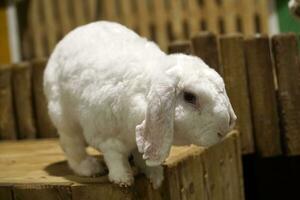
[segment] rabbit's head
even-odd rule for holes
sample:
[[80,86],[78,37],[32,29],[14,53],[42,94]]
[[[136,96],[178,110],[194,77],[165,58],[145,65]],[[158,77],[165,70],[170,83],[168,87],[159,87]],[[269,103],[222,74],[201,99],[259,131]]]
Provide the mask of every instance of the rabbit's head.
[[141,124],[136,127],[136,137],[139,150],[143,155],[148,165],[160,165],[168,155],[170,148],[172,144],[178,144],[182,145],[189,144],[194,144],[202,146],[210,146],[220,141],[233,127],[236,120],[236,116],[233,110],[225,90],[225,86],[223,80],[216,71],[210,68],[200,59],[196,57],[179,54],[173,54],[168,57],[173,62],[172,67],[166,71],[164,77],[160,76],[152,86],[148,96],[148,105],[145,119]]

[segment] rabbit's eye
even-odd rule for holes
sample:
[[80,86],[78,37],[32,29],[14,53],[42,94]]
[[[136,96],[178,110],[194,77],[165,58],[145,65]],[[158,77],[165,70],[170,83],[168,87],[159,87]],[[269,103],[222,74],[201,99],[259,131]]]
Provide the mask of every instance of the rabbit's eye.
[[189,92],[184,92],[183,95],[184,100],[189,103],[194,104],[196,104],[196,97],[193,93]]

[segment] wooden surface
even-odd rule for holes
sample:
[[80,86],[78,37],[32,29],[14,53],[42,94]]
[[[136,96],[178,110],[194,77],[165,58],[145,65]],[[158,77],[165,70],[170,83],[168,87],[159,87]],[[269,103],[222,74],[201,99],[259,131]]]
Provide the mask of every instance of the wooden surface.
[[[7,20],[7,16],[6,9],[7,7],[4,2],[1,2],[0,5],[0,64],[8,64],[11,62],[10,54],[9,39],[9,34]],[[0,66],[1,68],[1,65]]]
[[9,67],[10,66],[1,66],[0,69],[0,139],[16,139],[17,137],[17,133],[15,121],[15,116],[13,105],[13,101],[11,83],[11,71]]
[[186,40],[188,41],[178,41],[171,43],[168,47],[168,53],[177,53],[192,54],[192,50],[190,41]]
[[[170,155],[164,164],[165,172],[165,179],[162,187],[158,190],[154,190],[142,174],[136,174],[135,183],[131,188],[121,188],[108,182],[107,175],[92,178],[86,177],[81,177],[74,175],[68,167],[62,151],[58,145],[57,139],[31,140],[19,142],[0,142],[0,197],[12,195],[17,200],[53,199],[100,199],[104,198],[109,199],[200,199],[208,200],[223,196],[221,199],[239,200],[243,200],[243,189],[239,142],[238,136],[236,132],[231,132],[223,142],[208,149],[204,149],[196,146],[184,147],[173,147]],[[89,153],[99,157],[102,161],[102,156],[94,150],[89,149]]]
[[192,43],[193,50],[195,55],[201,58],[207,64],[218,72],[222,74],[219,56],[218,46],[217,39],[216,35],[213,34],[208,32],[203,32],[193,36],[192,41],[191,39]]
[[56,137],[57,136],[55,127],[53,125],[48,114],[47,102],[43,91],[43,73],[46,66],[47,60],[45,59],[37,59],[39,60],[35,60],[32,64],[32,74],[33,94],[34,108],[36,117],[37,135],[37,136],[41,138],[45,138]]
[[259,37],[250,37],[245,40],[245,51],[248,74],[249,87],[251,102],[253,125],[253,130],[257,153],[264,157],[281,155],[281,149],[280,134],[279,121],[277,109],[277,103],[275,91],[273,72],[273,65],[270,50],[270,42],[268,36],[263,36]]
[[15,113],[16,123],[18,131],[18,138],[21,139],[36,138],[36,128],[35,128],[32,97],[31,68],[30,63],[26,62],[22,62],[24,63],[19,63],[12,66],[12,82],[14,101]]
[[37,58],[48,56],[53,49],[54,45],[67,33],[72,29],[76,27],[93,21],[104,20],[119,22],[136,31],[149,39],[156,41],[163,50],[167,50],[168,43],[175,40],[182,40],[187,39],[200,31],[209,31],[213,33],[230,33],[241,32],[247,34],[253,34],[257,32],[268,33],[268,23],[265,23],[268,19],[269,14],[267,0],[254,1],[244,0],[237,1],[227,0],[220,1],[204,0],[200,1],[196,0],[189,0],[185,1],[173,0],[166,1],[156,0],[125,0],[119,1],[105,0],[101,1],[93,0],[78,0],[74,2],[68,1],[60,1],[56,3],[52,1],[41,0],[31,0],[29,4],[25,17],[27,26],[24,31],[26,36],[22,38],[23,49],[23,54],[26,59]]
[[236,127],[241,133],[241,138],[242,152],[247,154],[248,153],[254,153],[254,144],[253,140],[252,127],[251,112],[249,94],[248,90],[247,73],[245,63],[244,50],[243,43],[243,39],[241,35],[229,35],[227,36],[222,36],[220,39],[220,49],[223,68],[223,77],[226,85],[226,89],[230,100],[237,116],[238,116],[237,121]]
[[283,35],[274,36],[272,40],[274,57],[275,61],[278,81],[279,99],[281,111],[281,118],[283,129],[283,135],[287,154],[292,155],[300,155],[300,135],[299,133],[300,127],[300,67],[298,57],[299,52],[297,45],[297,36],[294,34],[281,34]]

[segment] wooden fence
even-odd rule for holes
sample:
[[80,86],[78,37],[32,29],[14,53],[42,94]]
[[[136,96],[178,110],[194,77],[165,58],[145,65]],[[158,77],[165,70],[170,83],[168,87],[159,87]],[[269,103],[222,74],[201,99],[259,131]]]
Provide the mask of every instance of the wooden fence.
[[[237,129],[241,132],[242,153],[247,154],[256,152],[265,157],[283,154],[290,155],[300,155],[300,121],[300,70],[298,57],[297,38],[295,34],[283,34],[274,36],[271,40],[266,36],[251,36],[244,38],[237,34],[218,37],[210,33],[202,33],[193,37],[191,41],[179,42],[170,45],[170,52],[184,52],[197,55],[222,75],[225,81],[228,94],[238,117]],[[45,98],[42,89],[42,76],[46,61],[40,59],[35,61],[16,64],[9,66],[0,67],[0,138],[5,139],[15,139],[55,137],[56,131],[48,117]]]
[[141,35],[157,42],[163,50],[166,50],[167,44],[171,41],[181,39],[186,39],[198,32],[202,30],[207,30],[213,33],[229,33],[240,32],[247,35],[257,33],[268,33],[269,0],[75,0],[62,0],[58,1],[40,0],[30,0],[25,8],[27,13],[22,20],[26,25],[23,29],[24,35],[22,35],[22,53],[25,60],[33,58],[47,57],[53,49],[57,42],[67,33],[76,27],[93,21],[102,20],[107,20],[119,22],[136,31]]

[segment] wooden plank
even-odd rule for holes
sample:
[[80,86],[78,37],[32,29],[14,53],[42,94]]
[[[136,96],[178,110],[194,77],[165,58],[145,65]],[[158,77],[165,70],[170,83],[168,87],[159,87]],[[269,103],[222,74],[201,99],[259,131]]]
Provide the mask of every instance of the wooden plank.
[[105,197],[105,199],[113,200],[128,199],[133,199],[133,191],[129,188],[121,188],[117,185],[107,183],[103,184],[95,184],[91,185],[83,184],[77,185],[79,184],[72,186],[72,200],[93,199],[99,199],[99,200]]
[[233,33],[237,31],[236,26],[236,19],[237,15],[236,8],[237,4],[239,4],[238,2],[231,0],[225,0],[227,1],[223,1],[222,8],[223,12],[221,17],[223,18],[224,22],[224,32],[227,33]]
[[106,20],[115,21],[117,22],[120,21],[116,10],[116,2],[113,0],[104,0],[103,3],[104,9],[103,9],[105,13],[104,15],[104,19]]
[[35,58],[40,58],[46,56],[46,54],[45,50],[43,46],[44,42],[43,37],[43,33],[42,31],[43,25],[41,21],[41,17],[39,15],[40,11],[40,7],[41,1],[39,0],[32,0],[30,4],[29,5],[29,9],[28,14],[29,12],[29,17],[30,29],[32,30],[33,38],[33,52]]
[[122,17],[121,15],[122,23],[122,24],[126,25],[128,28],[133,29],[135,28],[135,18],[134,14],[135,11],[132,10],[132,4],[131,0],[123,0],[121,1],[120,2],[121,9]]
[[234,109],[238,117],[236,127],[241,133],[241,137],[242,151],[244,154],[253,153],[254,151],[253,137],[251,116],[249,95],[247,78],[244,53],[243,40],[242,36],[238,34],[234,35],[222,36],[220,38],[220,46],[221,56],[223,68],[223,76],[228,94]]
[[255,24],[255,1],[243,0],[240,3],[239,15],[241,16],[242,24],[242,32],[246,35],[250,35],[256,33]]
[[37,136],[41,138],[56,137],[56,130],[52,123],[51,122],[48,113],[47,104],[45,96],[43,90],[43,73],[46,66],[46,64],[47,60],[43,59],[41,59],[33,61],[32,70],[32,77],[34,105],[36,118],[37,134]]
[[9,42],[9,36],[7,20],[6,10],[6,6],[1,4],[5,4],[3,3],[1,3],[0,8],[0,64],[6,64],[10,63],[11,59],[10,60]]
[[97,13],[98,15],[97,11],[98,1],[96,0],[89,0],[86,2],[84,2],[88,4],[87,9],[88,19],[86,19],[90,22],[98,20],[97,19]]
[[216,36],[214,34],[207,32],[202,32],[192,37],[192,44],[193,50],[195,55],[201,58],[207,64],[218,72],[222,74],[218,49],[218,45]]
[[69,11],[69,5],[67,0],[62,0],[64,1],[61,1],[57,4],[58,8],[58,12],[60,16],[61,27],[60,28],[62,32],[62,35],[64,35],[71,31],[73,26],[71,17]]
[[202,0],[204,1],[205,19],[205,20],[207,24],[207,30],[213,33],[219,33],[218,22],[218,14],[219,16],[218,10],[218,6],[217,6],[215,1],[209,0]]
[[156,29],[155,36],[156,34],[156,40],[160,47],[164,50],[168,49],[167,48],[168,40],[166,28],[166,20],[167,22],[166,12],[164,4],[164,2],[160,0],[154,0],[153,4],[154,8],[154,22]]
[[0,199],[3,200],[13,200],[12,186],[8,184],[0,184]]
[[190,32],[190,36],[192,36],[196,34],[200,29],[200,12],[201,12],[197,2],[197,0],[188,0],[187,3],[187,11],[188,9],[187,15],[188,13],[187,19]]
[[56,44],[58,39],[57,36],[57,24],[55,20],[54,11],[55,7],[54,9],[54,1],[44,0],[41,1],[45,15],[45,21],[43,25],[45,29],[45,34],[44,32],[47,42],[47,55],[51,53],[51,52],[54,48]]
[[139,33],[143,36],[150,39],[150,24],[149,9],[148,9],[146,0],[138,0],[137,2],[136,0],[137,6],[137,10],[138,8],[137,15],[139,20],[137,20],[138,25]]
[[68,185],[53,185],[33,184],[29,184],[27,185],[18,185],[14,186],[13,191],[14,199],[23,200],[41,200],[39,199],[48,200],[71,200],[72,198],[70,188]]
[[17,137],[17,132],[15,124],[15,117],[13,105],[13,98],[11,84],[11,68],[10,64],[5,66],[1,66],[0,69],[0,139],[16,139]]
[[79,26],[84,24],[88,22],[87,21],[84,11],[84,3],[83,1],[85,0],[75,0],[77,1],[72,1],[72,3],[69,3],[69,6],[73,6],[74,12],[74,17],[76,26]]
[[250,37],[245,40],[245,51],[248,74],[249,85],[252,109],[253,129],[255,136],[256,152],[264,157],[281,155],[281,149],[278,114],[274,82],[272,60],[270,53],[269,37],[265,35],[258,37]]
[[36,130],[34,122],[33,110],[32,103],[32,99],[31,66],[27,61],[22,63],[14,64],[13,68],[12,81],[14,100],[14,104],[16,112],[16,119],[18,130],[18,138],[21,139],[36,138]]
[[300,133],[299,135],[300,125],[299,121],[300,117],[300,70],[298,56],[297,39],[295,34],[289,33],[291,34],[285,34],[274,36],[272,39],[274,59],[277,72],[279,95],[279,101],[281,109],[281,115],[280,115],[283,127],[283,134],[285,142],[286,148],[286,153],[289,155],[300,155]]
[[178,53],[191,54],[192,52],[191,45],[190,41],[186,41],[184,40],[182,41],[176,41],[171,43],[168,48],[168,52],[172,54],[173,53]]
[[261,33],[268,34],[269,32],[269,18],[271,13],[270,12],[270,1],[268,0],[258,0],[260,1],[256,1],[256,11],[259,18],[259,28]]
[[183,9],[181,0],[170,0],[170,18],[169,18],[171,22],[173,35],[174,35],[174,39],[178,40],[183,39],[184,39],[183,21]]
[[[207,199],[213,199],[236,200],[240,200],[244,199],[243,184],[243,177],[241,171],[241,157],[240,150],[236,147],[240,147],[238,145],[239,139],[236,132],[228,136],[227,139],[223,141],[222,145],[216,145],[212,147],[207,151],[203,155],[203,164],[205,173],[204,175],[206,183],[205,188],[207,195]],[[236,177],[233,180],[232,177]]]

